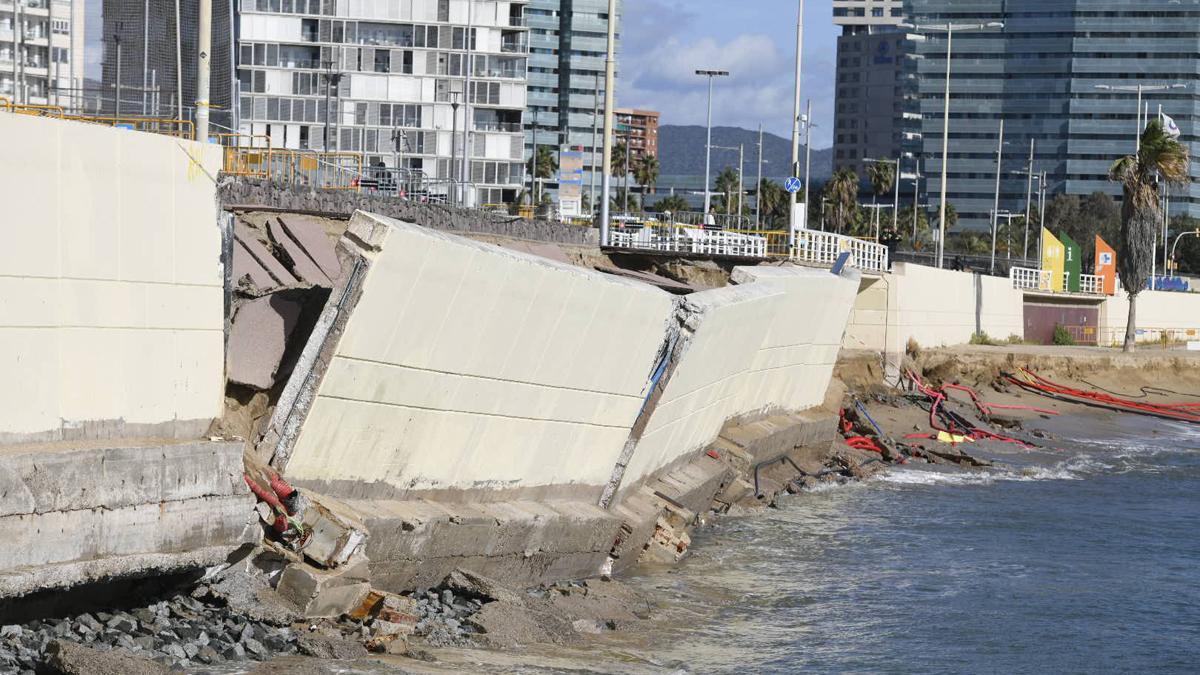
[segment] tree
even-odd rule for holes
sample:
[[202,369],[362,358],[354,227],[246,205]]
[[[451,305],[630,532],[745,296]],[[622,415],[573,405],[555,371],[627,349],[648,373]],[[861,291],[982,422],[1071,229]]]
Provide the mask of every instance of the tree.
[[[867,168],[867,177],[872,187],[873,197],[873,204],[877,204],[881,196],[885,197],[890,194],[894,186],[895,178],[895,173],[893,164],[877,161],[870,164]],[[881,215],[878,209],[874,209],[873,217],[877,223]]]
[[859,182],[857,174],[851,169],[847,167],[843,167],[836,170],[824,187],[824,197],[828,202],[835,231],[842,234],[855,219],[857,209],[857,198]]
[[1137,153],[1116,159],[1109,171],[1109,179],[1121,183],[1123,193],[1117,267],[1122,284],[1129,295],[1129,310],[1123,351],[1133,351],[1136,343],[1136,298],[1146,286],[1153,263],[1153,248],[1155,231],[1162,220],[1159,205],[1159,185],[1154,175],[1167,184],[1179,184],[1188,180],[1188,152],[1182,145],[1164,131],[1160,121],[1154,118],[1143,132]]
[[[534,169],[534,156],[528,161],[526,169],[536,184],[538,179],[545,180],[552,179],[558,171],[558,160],[553,147],[538,145],[536,149],[536,173]],[[536,193],[544,198],[545,194],[541,187],[537,187]]]
[[660,174],[660,163],[656,156],[649,154],[642,154],[633,164],[634,177],[637,183],[642,186],[643,192],[654,192],[654,187]]
[[759,201],[760,212],[763,224],[767,225],[769,229],[786,229],[789,223],[790,196],[778,182],[763,178],[756,191],[756,196]]
[[715,183],[715,190],[719,193],[720,209],[728,214],[732,214],[734,206],[739,190],[739,185],[740,179],[737,171],[731,167],[726,167],[717,177]]
[[627,159],[627,149],[626,144],[622,142],[618,142],[612,147],[611,162],[611,171],[613,177],[622,177],[628,172]]
[[930,225],[926,211],[920,208],[917,209],[917,217],[916,238],[913,237],[913,206],[902,207],[899,217],[899,230],[903,243],[915,250],[924,250],[930,248],[932,241],[930,234]]
[[650,211],[661,213],[668,211],[673,213],[686,212],[690,210],[690,206],[686,200],[682,197],[677,195],[670,195],[665,197],[649,208]]

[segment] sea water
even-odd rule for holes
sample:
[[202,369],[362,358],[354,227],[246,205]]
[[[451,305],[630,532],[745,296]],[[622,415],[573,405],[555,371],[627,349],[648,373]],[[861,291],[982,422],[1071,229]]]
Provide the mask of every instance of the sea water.
[[644,571],[627,581],[654,600],[654,618],[636,631],[599,636],[580,649],[538,648],[502,665],[480,669],[510,672],[616,672],[1019,673],[1200,673],[1200,427],[1154,419],[1108,415],[1045,424],[1062,440],[1042,454],[1011,453],[1005,467],[977,472],[947,472],[902,466],[874,479],[784,498],[780,508],[745,517],[726,517],[695,534],[691,556],[675,568]]

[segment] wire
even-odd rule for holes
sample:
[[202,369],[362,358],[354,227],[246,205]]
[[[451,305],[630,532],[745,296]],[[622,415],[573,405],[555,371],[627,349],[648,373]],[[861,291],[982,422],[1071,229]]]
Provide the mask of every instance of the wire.
[[1194,394],[1175,391],[1161,387],[1153,386],[1146,386],[1140,387],[1141,394],[1136,396],[1110,390],[1095,384],[1084,379],[1080,378],[1080,382],[1089,385],[1095,389],[1106,393],[1131,399],[1143,399],[1153,394],[1158,395],[1175,395],[1196,398],[1200,398],[1200,394]]

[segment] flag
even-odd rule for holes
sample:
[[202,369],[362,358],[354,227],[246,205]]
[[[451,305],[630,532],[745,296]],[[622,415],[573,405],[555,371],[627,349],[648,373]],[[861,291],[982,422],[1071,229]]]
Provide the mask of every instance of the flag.
[[1177,139],[1181,136],[1181,132],[1175,121],[1171,117],[1160,111],[1160,118],[1163,129],[1172,139]]
[[1094,274],[1103,278],[1103,290],[1106,295],[1115,295],[1117,274],[1116,269],[1116,251],[1097,234],[1095,241],[1095,263]]
[[1062,242],[1047,229],[1042,228],[1042,270],[1051,272],[1048,280],[1048,288],[1045,281],[1039,285],[1040,289],[1055,292],[1063,292],[1065,276],[1065,248]]

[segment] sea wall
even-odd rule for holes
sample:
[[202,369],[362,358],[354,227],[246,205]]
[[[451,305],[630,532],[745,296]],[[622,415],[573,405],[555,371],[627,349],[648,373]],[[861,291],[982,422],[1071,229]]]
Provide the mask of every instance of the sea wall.
[[947,346],[969,342],[973,334],[981,331],[1000,339],[1023,334],[1023,294],[1013,287],[1007,278],[946,270],[906,263],[896,263],[891,273],[878,277],[864,277],[848,326],[844,347],[901,353],[910,337],[923,346]]
[[198,436],[221,411],[223,390],[223,278],[214,179],[221,166],[220,149],[182,140],[82,123],[0,113],[0,137],[4,138],[0,175],[5,195],[5,243],[0,248],[0,374],[9,385],[0,391],[0,443],[104,435]]
[[802,267],[738,268],[733,285],[678,298],[652,286],[361,212],[351,222],[348,238],[363,242],[367,267],[359,298],[322,367],[295,375],[313,383],[307,412],[277,411],[276,417],[305,415],[293,442],[273,452],[291,480],[346,499],[437,499],[473,502],[509,499],[565,499],[594,503],[604,488],[633,484],[713,442],[727,419],[775,410],[801,410],[822,402],[858,280]]
[[[1200,339],[1200,293],[1187,293],[1156,291],[1145,291],[1138,295],[1136,306],[1136,324],[1138,328],[1137,342],[1157,342],[1164,338],[1177,341],[1192,341]],[[1105,301],[1100,317],[1101,325],[1099,344],[1108,345],[1123,343],[1129,311],[1129,300],[1127,296],[1120,294]]]
[[126,576],[140,576],[219,563],[244,540],[253,502],[242,480],[242,442],[199,440],[224,407],[225,280],[215,178],[221,167],[221,149],[188,141],[92,124],[0,113],[0,180],[5,196],[5,243],[0,248],[0,378],[6,385],[0,392],[0,591],[0,598]]

